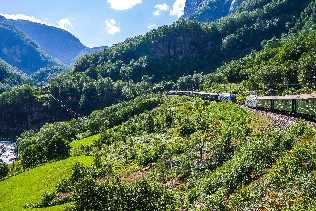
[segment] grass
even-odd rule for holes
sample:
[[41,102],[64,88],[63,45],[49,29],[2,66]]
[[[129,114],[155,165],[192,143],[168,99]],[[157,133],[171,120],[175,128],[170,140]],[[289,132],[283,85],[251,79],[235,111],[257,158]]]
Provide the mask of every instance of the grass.
[[92,136],[82,139],[74,141],[70,143],[71,151],[71,155],[73,156],[78,155],[82,155],[85,150],[85,149],[89,149],[97,140],[99,140],[101,135],[99,134]]
[[16,176],[8,178],[8,179],[0,182],[0,210],[10,211],[29,210],[63,210],[65,207],[65,205],[46,208],[44,209],[25,209],[24,206],[28,203],[34,203],[39,201],[43,193],[53,191],[58,182],[62,179],[70,175],[73,165],[78,162],[83,164],[90,165],[92,162],[92,158],[87,156],[80,156],[76,157],[71,157],[65,160],[63,160],[45,164],[36,168],[31,169]]

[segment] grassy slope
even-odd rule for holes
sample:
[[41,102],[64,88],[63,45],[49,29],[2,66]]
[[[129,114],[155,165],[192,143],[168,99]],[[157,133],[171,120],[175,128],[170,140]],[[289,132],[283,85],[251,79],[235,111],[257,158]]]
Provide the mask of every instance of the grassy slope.
[[74,155],[79,155],[81,154],[83,149],[92,146],[96,141],[100,139],[100,134],[98,134],[79,140],[78,140],[71,142],[70,146],[71,148],[71,154]]
[[[48,191],[53,191],[58,182],[62,179],[68,176],[71,172],[72,167],[75,163],[79,162],[85,164],[89,164],[93,161],[91,157],[83,156],[77,157],[72,157],[68,159],[51,163],[46,164],[42,166],[32,169],[21,174],[10,178],[4,181],[0,182],[0,210],[12,211],[25,210],[32,210],[30,209],[23,209],[24,205],[31,202],[36,202],[40,199],[42,194]],[[62,210],[65,206],[57,206],[44,209],[35,209],[38,210]]]
[[[172,98],[155,110],[135,117],[120,125],[105,131],[101,135],[102,150],[92,151],[100,154],[102,164],[109,180],[119,178],[124,183],[131,184],[138,181],[145,180],[152,184],[158,184],[173,192],[176,198],[177,208],[194,210],[201,206],[208,210],[249,210],[266,207],[270,210],[305,208],[296,210],[310,210],[316,207],[314,203],[316,196],[315,186],[316,182],[315,154],[316,150],[316,131],[300,123],[287,129],[274,130],[272,122],[268,118],[250,113],[233,104],[221,103],[210,103],[191,98]],[[92,189],[84,188],[79,193],[88,193],[80,197],[87,200],[77,202],[78,207],[85,206],[87,201],[99,201],[98,205],[92,203],[91,206],[100,206],[100,210],[112,206],[111,202],[105,201],[104,197],[108,192],[98,192],[94,195]],[[88,146],[99,137],[95,136],[77,142],[84,142]],[[110,191],[109,196],[116,198],[119,194],[114,197]],[[99,178],[94,178],[97,185]],[[112,186],[105,185],[105,190]]]

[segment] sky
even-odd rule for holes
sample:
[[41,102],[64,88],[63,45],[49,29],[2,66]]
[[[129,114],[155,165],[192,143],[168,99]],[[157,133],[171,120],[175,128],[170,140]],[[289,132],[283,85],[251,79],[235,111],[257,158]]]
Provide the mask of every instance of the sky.
[[145,33],[158,26],[170,24],[178,19],[183,13],[185,0],[0,0],[0,14],[11,19],[22,19],[54,26],[64,29],[70,32],[80,39],[83,44],[89,47],[110,46],[131,37]]

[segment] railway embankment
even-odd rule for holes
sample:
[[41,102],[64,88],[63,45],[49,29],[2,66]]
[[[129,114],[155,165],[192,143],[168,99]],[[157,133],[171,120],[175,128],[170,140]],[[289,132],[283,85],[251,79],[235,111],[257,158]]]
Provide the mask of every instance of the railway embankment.
[[304,121],[305,122],[316,129],[316,123],[314,122],[309,121],[302,118],[292,116],[278,113],[263,110],[259,110],[247,107],[248,106],[241,106],[245,109],[249,111],[253,112],[257,114],[265,117],[271,120],[272,124],[275,129],[283,129],[287,128],[296,123],[300,121]]

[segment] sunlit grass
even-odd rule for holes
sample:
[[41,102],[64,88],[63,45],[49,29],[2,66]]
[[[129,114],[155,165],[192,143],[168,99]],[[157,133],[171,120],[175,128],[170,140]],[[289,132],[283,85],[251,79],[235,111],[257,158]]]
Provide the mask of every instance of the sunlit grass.
[[[24,206],[28,203],[35,203],[39,201],[43,193],[53,191],[56,186],[61,179],[68,177],[71,173],[72,168],[74,164],[78,162],[89,166],[92,162],[92,158],[87,156],[80,156],[78,157],[71,157],[65,160],[55,162],[42,165],[42,166],[29,170],[18,175],[10,178],[6,180],[0,182],[0,210],[7,211],[32,210],[30,209],[25,209]],[[52,207],[44,209],[35,209],[38,210],[63,210],[65,205],[60,206]]]
[[71,155],[78,155],[82,154],[83,149],[92,146],[96,141],[100,139],[100,134],[99,134],[92,136],[82,139],[74,141],[70,144],[71,150]]

